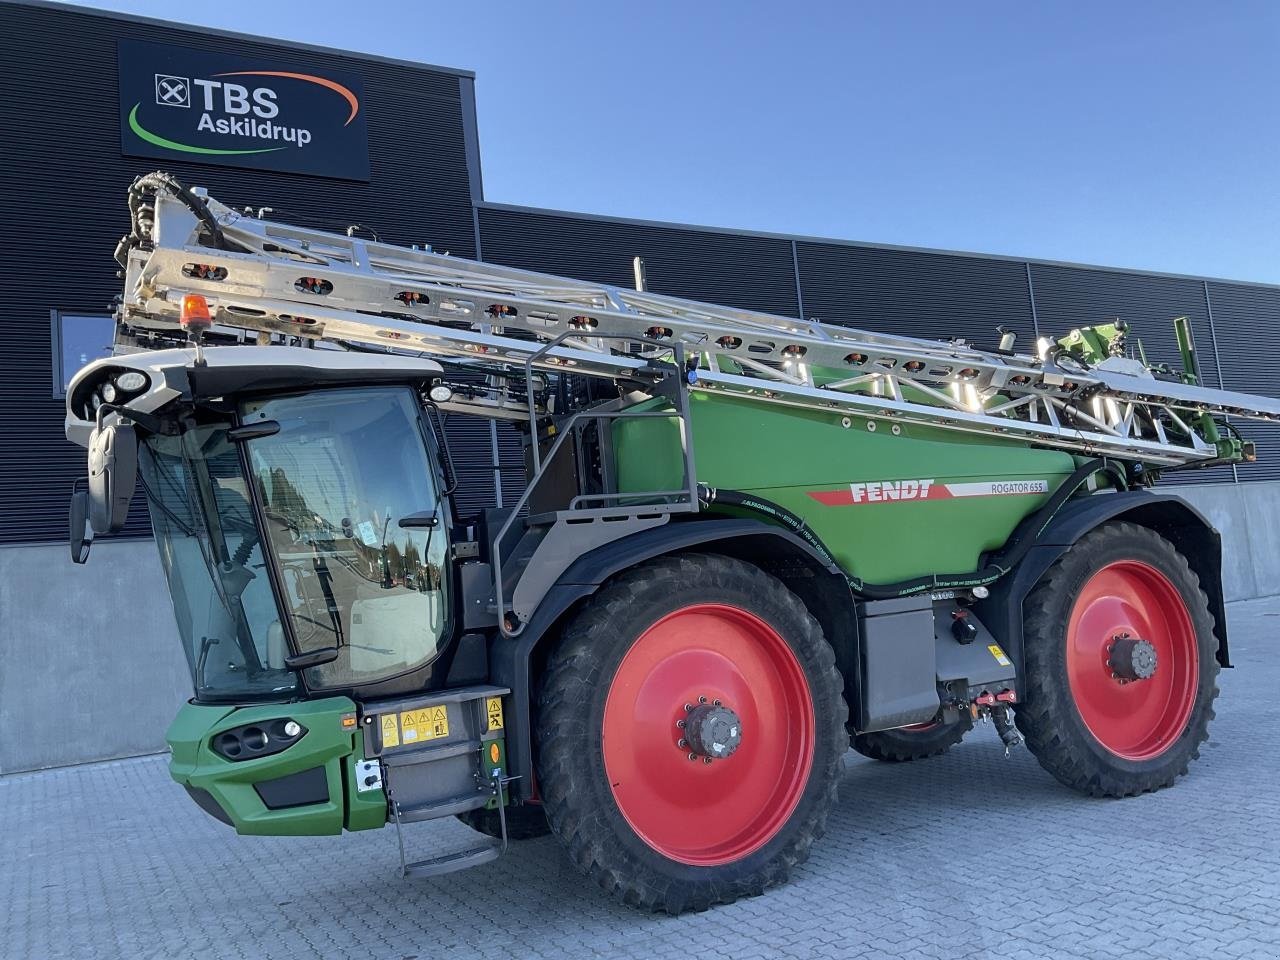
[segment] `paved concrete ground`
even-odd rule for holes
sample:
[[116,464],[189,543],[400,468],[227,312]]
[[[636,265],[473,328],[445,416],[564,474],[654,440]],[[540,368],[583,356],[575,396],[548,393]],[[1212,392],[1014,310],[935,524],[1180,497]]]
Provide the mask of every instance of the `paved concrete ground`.
[[[198,810],[166,776],[163,758],[144,758],[0,778],[0,956],[16,958],[375,958],[431,960],[460,957],[824,957],[1027,958],[1280,958],[1280,651],[1280,599],[1232,605],[1234,671],[1225,673],[1212,739],[1189,777],[1158,795],[1118,802],[1083,799],[1059,786],[1023,750],[1006,761],[990,728],[982,728],[947,757],[898,768],[850,756],[826,840],[790,884],[758,898],[679,919],[637,914],[583,883],[551,839],[528,842],[493,864],[437,881],[402,883],[395,877],[396,851],[393,831],[321,839],[239,838]],[[414,855],[466,842],[470,832],[453,822],[409,827]]]

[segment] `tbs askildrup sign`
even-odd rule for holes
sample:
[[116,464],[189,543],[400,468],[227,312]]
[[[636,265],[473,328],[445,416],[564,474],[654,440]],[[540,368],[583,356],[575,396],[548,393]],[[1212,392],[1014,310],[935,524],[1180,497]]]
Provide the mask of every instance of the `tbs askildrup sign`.
[[368,145],[360,77],[326,68],[303,71],[271,62],[269,58],[247,58],[156,43],[124,40],[118,42],[119,83],[122,151],[125,155],[184,160],[365,181],[369,179]]

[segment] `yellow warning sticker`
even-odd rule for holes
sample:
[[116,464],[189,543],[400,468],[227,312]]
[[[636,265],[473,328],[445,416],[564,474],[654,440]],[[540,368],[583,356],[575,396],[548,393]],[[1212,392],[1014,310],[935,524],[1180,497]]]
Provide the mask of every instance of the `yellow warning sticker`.
[[1000,666],[1005,667],[1011,666],[1011,662],[1002,649],[998,644],[991,644],[987,646],[989,651]]
[[504,728],[504,721],[502,703],[501,697],[491,697],[487,698],[486,705],[488,721],[488,730],[495,730]]
[[399,732],[394,713],[381,716],[380,724],[382,747],[385,748],[394,747],[399,745]]
[[403,742],[407,745],[412,743],[446,737],[450,734],[446,706],[440,705],[402,712],[400,718]]

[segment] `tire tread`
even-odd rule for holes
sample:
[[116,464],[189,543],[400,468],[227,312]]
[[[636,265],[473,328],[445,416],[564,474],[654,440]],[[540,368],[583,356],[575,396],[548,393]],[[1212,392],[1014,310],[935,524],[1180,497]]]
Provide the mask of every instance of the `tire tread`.
[[582,748],[582,707],[593,691],[592,674],[599,666],[599,653],[608,637],[640,609],[654,590],[697,583],[698,590],[749,583],[752,590],[768,591],[805,624],[806,632],[798,641],[816,657],[818,668],[828,688],[825,699],[834,701],[825,716],[822,692],[814,690],[816,737],[843,736],[847,713],[834,653],[816,622],[798,598],[773,577],[744,562],[717,555],[683,554],[657,559],[619,575],[589,600],[566,628],[544,671],[537,713],[539,783],[548,820],[577,868],[603,889],[639,909],[677,914],[756,895],[786,879],[794,867],[803,862],[823,834],[828,811],[836,800],[842,750],[829,750],[825,768],[814,767],[810,777],[821,779],[821,795],[808,806],[812,813],[782,853],[752,875],[714,876],[721,870],[703,870],[706,876],[695,882],[677,882],[631,857],[610,841],[611,830],[601,810],[584,809],[574,798],[584,796],[573,761]]
[[1174,762],[1157,765],[1132,765],[1147,769],[1120,769],[1120,764],[1102,764],[1088,742],[1063,717],[1062,689],[1066,681],[1056,675],[1052,648],[1062,628],[1062,596],[1070,590],[1077,575],[1072,554],[1090,556],[1127,543],[1142,542],[1158,550],[1179,577],[1194,585],[1194,594],[1183,597],[1192,620],[1210,624],[1208,639],[1213,637],[1209,600],[1194,570],[1172,544],[1150,528],[1123,521],[1104,524],[1085,536],[1052,567],[1024,602],[1024,672],[1020,705],[1016,712],[1017,727],[1041,766],[1067,786],[1094,797],[1129,797],[1161,789],[1187,773],[1191,762],[1199,757],[1201,744],[1208,738],[1208,724],[1215,717],[1214,702],[1218,694],[1216,648],[1209,649],[1202,631],[1197,631],[1201,668],[1210,672],[1207,697],[1192,710],[1187,743],[1174,744],[1166,754]]

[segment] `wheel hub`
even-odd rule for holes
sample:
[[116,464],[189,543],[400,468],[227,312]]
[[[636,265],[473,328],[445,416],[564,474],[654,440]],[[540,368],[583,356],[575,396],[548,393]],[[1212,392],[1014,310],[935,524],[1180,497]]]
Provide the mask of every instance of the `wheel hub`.
[[1107,664],[1112,673],[1113,678],[1123,682],[1129,682],[1149,679],[1155,675],[1158,662],[1156,647],[1146,640],[1132,637],[1122,634],[1115,637],[1109,647]]
[[738,714],[717,700],[713,703],[702,703],[689,709],[684,719],[683,738],[683,747],[689,751],[690,759],[703,756],[708,761],[727,758],[737,750],[742,740],[742,726]]

